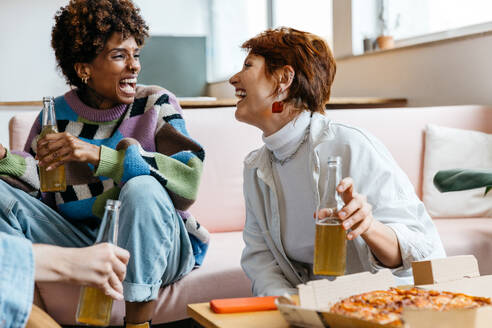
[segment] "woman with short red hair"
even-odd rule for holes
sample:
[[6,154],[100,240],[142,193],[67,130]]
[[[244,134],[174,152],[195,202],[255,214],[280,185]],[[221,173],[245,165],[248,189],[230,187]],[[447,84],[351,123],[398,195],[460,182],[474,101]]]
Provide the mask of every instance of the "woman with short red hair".
[[313,272],[313,259],[315,223],[311,216],[316,210],[320,218],[328,216],[328,209],[322,207],[320,196],[325,193],[323,180],[326,176],[328,157],[341,156],[343,178],[337,188],[346,204],[337,214],[347,232],[346,274],[389,268],[403,284],[411,281],[411,262],[431,258],[444,257],[445,253],[436,229],[408,178],[399,167],[382,143],[364,130],[332,121],[323,109],[329,99],[336,68],[333,56],[326,42],[316,35],[289,28],[274,29],[268,30],[245,42],[241,47],[249,51],[242,69],[230,79],[239,99],[235,115],[238,120],[255,126],[263,131],[264,146],[248,155],[245,160],[244,177],[244,193],[246,205],[246,222],[243,235],[246,244],[241,261],[243,269],[251,280],[255,295],[280,295],[286,292],[296,293],[295,285],[319,278]]

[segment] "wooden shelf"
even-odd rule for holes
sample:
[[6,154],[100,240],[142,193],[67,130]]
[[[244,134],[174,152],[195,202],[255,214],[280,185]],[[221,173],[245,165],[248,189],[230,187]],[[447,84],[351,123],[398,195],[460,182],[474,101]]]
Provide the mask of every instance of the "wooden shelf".
[[[327,109],[345,109],[368,108],[395,107],[405,107],[407,104],[407,98],[389,98],[367,97],[332,97],[326,106]],[[233,107],[236,105],[237,99],[228,99],[206,100],[181,100],[180,104],[183,109],[192,108],[202,108],[225,107]],[[37,106],[42,107],[42,101],[20,101],[18,102],[0,102],[0,106],[7,107],[14,107],[8,109],[14,109],[19,106]]]

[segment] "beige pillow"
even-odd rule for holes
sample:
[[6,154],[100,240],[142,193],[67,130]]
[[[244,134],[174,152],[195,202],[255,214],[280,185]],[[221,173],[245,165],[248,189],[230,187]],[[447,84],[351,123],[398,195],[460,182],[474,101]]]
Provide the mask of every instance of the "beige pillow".
[[471,190],[440,193],[433,184],[434,175],[440,170],[459,168],[471,169],[478,168],[492,168],[492,135],[476,131],[444,127],[429,124],[426,128],[423,181],[423,200],[430,215],[434,217],[492,217],[492,191],[484,197],[485,187]]

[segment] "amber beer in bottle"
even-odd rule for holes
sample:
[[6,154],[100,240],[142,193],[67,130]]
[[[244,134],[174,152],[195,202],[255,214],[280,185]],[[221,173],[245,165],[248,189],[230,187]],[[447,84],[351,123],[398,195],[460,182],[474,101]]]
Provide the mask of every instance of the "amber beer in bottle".
[[[113,300],[110,296],[105,295],[103,291],[97,288],[84,286],[81,289],[78,307],[76,317],[76,321],[82,324],[105,327],[109,325]],[[117,245],[118,224],[119,216],[119,209],[122,202],[115,200],[107,200],[101,226],[95,243],[107,242],[112,244]]]
[[337,215],[344,205],[343,201],[338,193],[336,189],[341,179],[341,158],[337,156],[328,158],[327,173],[324,194],[320,202],[320,207],[329,209],[331,214],[327,217],[323,219],[316,217],[316,226],[313,267],[313,273],[316,275],[322,275],[337,276],[344,275],[346,264],[346,234]]
[[[65,167],[62,165],[49,171],[46,170],[46,166],[39,168],[40,180],[40,191],[45,192],[66,191]],[[43,97],[42,125],[42,129],[39,137],[40,139],[49,134],[58,133],[54,104],[54,97]]]

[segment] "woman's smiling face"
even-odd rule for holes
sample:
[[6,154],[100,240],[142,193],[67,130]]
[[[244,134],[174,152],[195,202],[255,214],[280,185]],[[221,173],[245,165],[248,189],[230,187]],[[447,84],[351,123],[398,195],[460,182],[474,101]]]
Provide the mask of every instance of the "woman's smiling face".
[[261,123],[264,119],[272,114],[271,110],[272,104],[275,100],[274,92],[275,90],[275,85],[273,77],[267,76],[265,61],[264,57],[252,54],[249,54],[245,60],[242,70],[231,77],[229,81],[235,88],[235,95],[239,98],[235,115],[238,120],[246,123],[258,126],[256,123]]
[[134,102],[137,79],[139,73],[141,69],[139,58],[140,54],[140,50],[133,36],[123,40],[121,33],[113,33],[106,43],[102,52],[91,62],[87,65],[90,71],[87,85],[101,97],[103,98],[103,102],[99,108],[111,108],[118,104],[129,104]]

